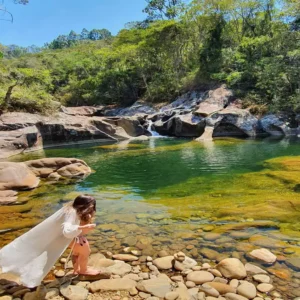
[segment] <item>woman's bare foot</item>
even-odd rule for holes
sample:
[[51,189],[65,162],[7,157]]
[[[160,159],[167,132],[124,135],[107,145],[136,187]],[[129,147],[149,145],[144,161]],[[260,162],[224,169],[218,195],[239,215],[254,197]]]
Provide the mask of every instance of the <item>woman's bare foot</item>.
[[89,267],[83,272],[78,273],[81,275],[97,275],[101,273],[100,271]]

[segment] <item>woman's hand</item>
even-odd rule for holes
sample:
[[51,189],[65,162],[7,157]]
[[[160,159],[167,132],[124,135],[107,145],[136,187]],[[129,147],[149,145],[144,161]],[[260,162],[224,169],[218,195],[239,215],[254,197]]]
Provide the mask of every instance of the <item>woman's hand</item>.
[[88,225],[83,225],[78,227],[78,229],[82,230],[83,233],[86,234],[88,233],[96,227],[96,224],[86,224]]

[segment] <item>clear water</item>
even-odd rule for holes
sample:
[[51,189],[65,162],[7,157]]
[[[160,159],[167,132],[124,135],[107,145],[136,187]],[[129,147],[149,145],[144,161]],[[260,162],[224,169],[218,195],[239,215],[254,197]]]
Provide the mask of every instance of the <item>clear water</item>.
[[[300,257],[300,193],[294,188],[298,182],[281,179],[289,173],[279,173],[267,168],[265,161],[273,158],[300,155],[300,139],[284,139],[245,140],[221,139],[213,142],[201,143],[183,139],[150,138],[150,141],[100,145],[87,145],[65,148],[50,149],[14,157],[14,162],[45,157],[75,157],[85,160],[95,172],[83,181],[75,183],[65,182],[53,185],[45,184],[35,190],[21,194],[19,208],[25,207],[24,212],[16,212],[7,219],[7,214],[1,214],[3,222],[2,230],[15,229],[2,234],[2,245],[19,235],[33,225],[29,220],[36,223],[59,208],[63,202],[71,200],[79,193],[93,194],[97,200],[97,217],[98,229],[91,238],[95,251],[109,250],[115,253],[128,245],[140,248],[144,255],[154,255],[160,250],[165,249],[171,253],[182,250],[199,261],[212,260],[219,260],[223,257],[233,256],[245,261],[251,261],[248,254],[253,248],[266,247],[276,254],[287,257]],[[294,296],[299,286],[299,278],[295,271],[283,262],[278,262],[269,268],[274,277],[274,281],[281,285],[280,292],[286,295]],[[218,235],[216,240],[212,240],[207,231],[211,230]],[[292,284],[286,292],[284,283],[286,280]],[[278,270],[285,270],[282,275]]]

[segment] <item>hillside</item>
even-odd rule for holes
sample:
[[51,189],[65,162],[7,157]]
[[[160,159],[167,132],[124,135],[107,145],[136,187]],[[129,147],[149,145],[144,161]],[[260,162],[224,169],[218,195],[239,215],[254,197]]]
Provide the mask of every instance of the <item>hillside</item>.
[[115,37],[108,36],[100,40],[89,40],[67,43],[58,49],[53,42],[44,47],[41,52],[21,55],[15,58],[1,57],[0,62],[0,103],[2,110],[18,110],[47,113],[57,109],[59,103],[68,106],[112,104],[127,106],[138,100],[145,100],[151,103],[170,102],[183,93],[193,90],[206,90],[225,82],[241,100],[244,107],[250,107],[254,113],[262,113],[268,111],[300,111],[300,49],[299,4],[294,1],[222,1],[217,4],[213,1],[201,1],[195,0],[175,14],[170,14],[162,21],[159,16],[148,13],[151,18],[143,22],[134,22]]

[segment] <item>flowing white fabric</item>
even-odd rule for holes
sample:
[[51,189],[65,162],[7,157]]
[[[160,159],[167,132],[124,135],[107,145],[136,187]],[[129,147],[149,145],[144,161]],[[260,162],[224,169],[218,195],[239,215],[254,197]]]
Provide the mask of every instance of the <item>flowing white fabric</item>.
[[38,286],[51,269],[58,259],[66,249],[74,237],[78,236],[82,232],[78,228],[80,221],[74,208],[70,207],[64,207],[42,222],[4,247],[0,251],[0,265],[3,273],[10,272],[19,275],[21,283],[30,288]]

